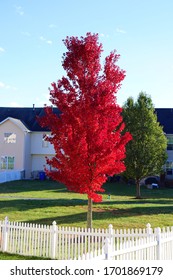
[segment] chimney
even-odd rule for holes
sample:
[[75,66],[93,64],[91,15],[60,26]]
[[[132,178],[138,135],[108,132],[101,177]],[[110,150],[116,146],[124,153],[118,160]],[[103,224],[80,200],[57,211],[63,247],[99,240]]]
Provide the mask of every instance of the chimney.
[[33,112],[35,109],[35,104],[33,104]]

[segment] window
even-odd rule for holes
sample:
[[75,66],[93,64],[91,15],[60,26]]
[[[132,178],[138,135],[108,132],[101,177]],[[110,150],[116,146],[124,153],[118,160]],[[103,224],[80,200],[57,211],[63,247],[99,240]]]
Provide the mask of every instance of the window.
[[173,135],[168,135],[167,138],[168,142],[167,146],[167,150],[173,150]]
[[7,144],[12,143],[16,143],[16,134],[14,133],[4,133],[4,143],[9,143]]
[[167,161],[166,164],[166,174],[169,175],[173,175],[173,161]]
[[42,146],[43,148],[47,148],[48,147],[48,143],[50,143],[46,140],[46,136],[47,137],[50,135],[43,134],[42,139]]
[[10,170],[14,169],[14,157],[8,157],[8,170]]
[[4,170],[13,170],[14,168],[14,157],[8,156],[1,156],[1,169]]
[[7,169],[7,157],[2,156],[1,159],[1,169]]

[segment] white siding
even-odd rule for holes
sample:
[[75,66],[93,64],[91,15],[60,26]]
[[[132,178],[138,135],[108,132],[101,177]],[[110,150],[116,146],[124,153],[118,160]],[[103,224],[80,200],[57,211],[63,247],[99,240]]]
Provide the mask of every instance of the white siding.
[[[32,171],[43,171],[45,167],[48,168],[50,167],[46,164],[46,155],[32,155],[31,159]],[[47,156],[49,156],[48,154]]]
[[54,150],[53,144],[52,146],[49,142],[48,145],[48,147],[43,147],[42,145],[43,135],[45,134],[49,134],[46,132],[32,132],[31,137],[31,153],[32,155],[36,154],[43,155],[50,154],[54,155],[55,151]]
[[[0,128],[0,157],[3,156],[11,156],[15,158],[14,167],[15,170],[24,170],[25,166],[24,165],[24,148],[25,136],[25,132],[20,129],[19,127],[9,120],[8,120],[3,123],[1,123]],[[11,133],[11,132],[16,134],[16,143],[4,143],[4,133]]]

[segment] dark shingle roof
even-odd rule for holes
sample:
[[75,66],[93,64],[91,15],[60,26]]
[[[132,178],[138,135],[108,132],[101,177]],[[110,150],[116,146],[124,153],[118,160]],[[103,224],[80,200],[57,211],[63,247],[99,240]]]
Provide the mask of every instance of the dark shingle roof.
[[[44,108],[42,107],[38,108],[36,107],[24,108],[20,107],[16,108],[12,107],[0,107],[0,122],[4,120],[9,117],[15,118],[21,120],[22,122],[29,130],[34,131],[44,131],[49,130],[41,127],[40,126],[37,121],[36,116],[40,117],[44,115]],[[173,109],[171,108],[156,108],[155,111],[157,115],[157,119],[159,123],[163,126],[163,129],[166,134],[173,134]],[[60,112],[57,108],[53,108],[53,112],[59,115],[61,113]]]
[[167,134],[173,134],[173,109],[171,108],[156,108],[155,110],[157,115],[157,119],[159,123],[160,123],[163,128],[163,131]]
[[[37,116],[40,117],[44,115],[44,108],[39,108],[35,107],[31,108],[24,108],[20,107],[16,108],[12,107],[0,107],[0,122],[4,120],[9,117],[15,118],[21,120],[24,125],[31,131],[45,131],[49,129],[42,128],[38,123],[36,118]],[[53,108],[54,113],[59,114],[59,110],[57,108]]]

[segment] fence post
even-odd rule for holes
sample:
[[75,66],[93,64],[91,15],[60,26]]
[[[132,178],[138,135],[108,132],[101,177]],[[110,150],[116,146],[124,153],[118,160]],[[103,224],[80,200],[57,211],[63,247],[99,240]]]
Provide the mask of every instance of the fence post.
[[3,236],[2,241],[3,242],[2,246],[3,252],[6,252],[7,251],[8,241],[8,225],[9,221],[7,216],[6,215],[4,222]]
[[151,225],[149,222],[146,226],[147,234],[149,236],[152,234],[152,230]]
[[110,259],[110,255],[111,249],[110,251],[111,247],[109,238],[106,238],[105,241],[103,249],[105,256],[105,260],[109,260]]
[[157,256],[156,254],[157,260],[161,260],[161,230],[159,226],[156,230],[157,245],[157,249],[155,250],[157,250],[156,252]]
[[52,237],[50,238],[52,238],[51,242],[52,240],[51,245],[51,258],[54,259],[55,259],[56,251],[56,237],[57,233],[56,229],[57,229],[56,225],[56,221],[53,221],[52,226]]
[[109,226],[109,238],[112,251],[113,249],[113,243],[114,245],[113,238],[113,227],[111,223]]
[[107,260],[111,259],[113,250],[113,243],[114,245],[113,238],[113,227],[110,223],[108,230],[108,236],[105,240],[104,248],[102,249],[104,249],[105,259]]

